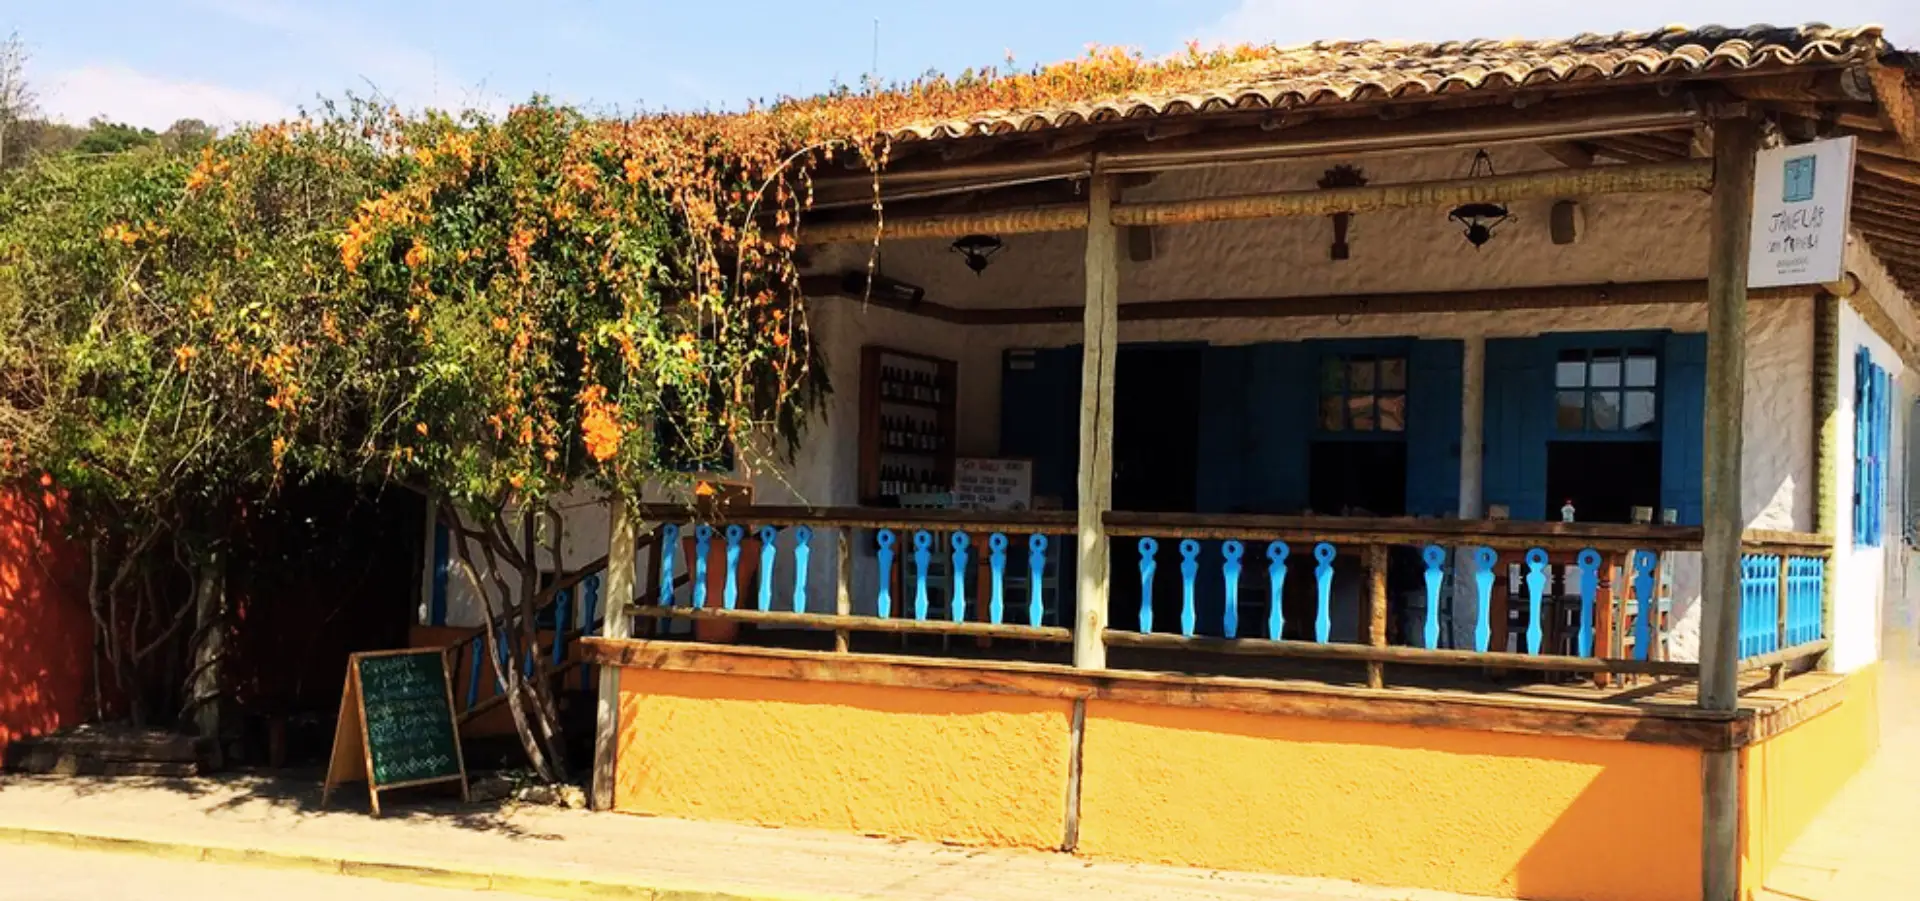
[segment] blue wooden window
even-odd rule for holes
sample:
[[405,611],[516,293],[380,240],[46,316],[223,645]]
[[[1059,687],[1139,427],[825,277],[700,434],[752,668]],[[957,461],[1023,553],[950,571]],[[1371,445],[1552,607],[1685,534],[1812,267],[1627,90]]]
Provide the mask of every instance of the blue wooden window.
[[1886,464],[1891,445],[1891,380],[1887,371],[1875,363],[1867,347],[1859,347],[1856,352],[1854,401],[1855,407],[1855,424],[1854,545],[1862,547],[1881,546],[1886,504]]
[[1400,354],[1329,353],[1322,356],[1319,383],[1318,430],[1327,433],[1404,433],[1406,429],[1407,389],[1407,357]]
[[1554,372],[1555,397],[1554,430],[1556,437],[1567,439],[1660,440],[1659,415],[1660,364],[1655,350],[1648,346],[1591,345],[1562,347],[1558,352]]

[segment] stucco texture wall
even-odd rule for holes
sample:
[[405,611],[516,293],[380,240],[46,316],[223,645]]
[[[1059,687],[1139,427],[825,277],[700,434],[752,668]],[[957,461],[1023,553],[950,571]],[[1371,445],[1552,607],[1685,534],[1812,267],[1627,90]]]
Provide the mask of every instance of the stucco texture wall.
[[628,812],[816,828],[986,846],[1058,848],[1063,840],[1072,702],[1000,695],[850,685],[628,668],[622,674],[615,807]]
[[1281,716],[1089,702],[1086,720],[1079,851],[1092,856],[1217,868],[1278,872],[1507,897],[1596,901],[1655,901],[1698,897],[1701,835],[1700,756],[1693,748],[1342,722]]
[[1740,834],[1743,890],[1752,898],[1786,850],[1879,747],[1879,699],[1881,664],[1875,663],[1851,673],[1841,686],[1829,690],[1844,692],[1843,701],[1791,729],[1740,750],[1741,804]]
[[12,739],[44,734],[80,722],[88,709],[91,684],[92,625],[85,592],[86,568],[83,552],[60,536],[61,502],[57,495],[32,485],[0,486],[0,753]]

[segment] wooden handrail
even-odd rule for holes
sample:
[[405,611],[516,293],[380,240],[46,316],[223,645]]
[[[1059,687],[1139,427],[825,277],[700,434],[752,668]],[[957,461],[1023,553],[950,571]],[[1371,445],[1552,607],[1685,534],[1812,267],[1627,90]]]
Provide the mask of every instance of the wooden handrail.
[[1077,514],[1073,511],[1008,512],[858,507],[747,506],[727,509],[705,518],[686,506],[662,505],[645,505],[637,511],[642,520],[651,523],[675,523],[704,522],[713,525],[733,524],[782,527],[803,525],[819,528],[847,527],[851,528],[992,531],[1057,534],[1071,534],[1077,526]]
[[832,630],[865,631],[899,634],[926,634],[982,637],[1057,642],[1072,641],[1071,631],[1063,627],[1035,626],[1006,623],[998,624],[973,621],[928,620],[854,615],[819,614],[710,607],[673,607],[643,606],[629,609],[630,615],[640,618],[710,620],[720,620]]
[[1111,536],[1205,539],[1254,538],[1302,541],[1357,542],[1367,544],[1474,544],[1494,546],[1541,547],[1550,550],[1698,550],[1703,536],[1700,527],[1685,526],[1426,518],[1188,514],[1113,512],[1104,517]]

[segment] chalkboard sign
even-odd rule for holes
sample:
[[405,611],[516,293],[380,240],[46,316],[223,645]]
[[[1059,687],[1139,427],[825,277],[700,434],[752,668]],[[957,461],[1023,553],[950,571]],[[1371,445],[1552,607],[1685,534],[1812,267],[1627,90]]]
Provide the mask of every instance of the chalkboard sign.
[[1032,460],[1022,459],[960,458],[956,460],[956,474],[953,492],[954,506],[965,510],[1025,511],[1031,508],[1032,482]]
[[445,652],[439,648],[354,654],[350,659],[334,747],[322,801],[323,807],[335,784],[366,779],[373,813],[379,815],[379,791],[458,780],[465,796],[466,776],[452,704]]

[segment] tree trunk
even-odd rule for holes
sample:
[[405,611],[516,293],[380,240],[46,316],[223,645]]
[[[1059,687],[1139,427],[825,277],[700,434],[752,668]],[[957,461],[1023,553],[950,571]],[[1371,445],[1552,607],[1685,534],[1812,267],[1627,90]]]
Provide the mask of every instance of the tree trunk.
[[228,615],[223,553],[214,549],[199,564],[194,587],[195,636],[189,706],[199,735],[211,742],[214,768],[221,766],[222,714],[224,691],[222,678]]

